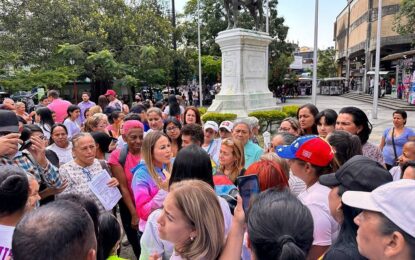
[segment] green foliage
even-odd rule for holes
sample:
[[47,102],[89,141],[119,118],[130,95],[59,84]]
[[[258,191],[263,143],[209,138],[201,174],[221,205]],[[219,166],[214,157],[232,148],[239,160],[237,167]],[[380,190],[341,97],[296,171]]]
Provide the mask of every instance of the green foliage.
[[205,107],[198,107],[198,109],[200,113],[201,117],[202,116],[207,112],[207,108]]
[[282,112],[286,113],[288,117],[295,117],[297,116],[297,112],[300,106],[296,105],[288,105],[290,106],[285,106],[282,108]]
[[287,117],[287,114],[281,111],[275,110],[270,110],[268,111],[255,111],[248,114],[248,116],[252,116],[257,118],[261,127],[261,132],[265,131],[272,128],[273,123],[278,123],[283,119]]
[[204,79],[205,77],[204,83],[209,84],[215,84],[217,81],[217,79],[221,72],[221,60],[219,57],[209,56],[202,56],[202,73]]
[[318,70],[317,68],[319,78],[334,77],[336,74],[336,57],[335,59],[336,50],[332,47],[329,48],[325,50],[319,50],[318,63]]
[[396,14],[393,29],[400,34],[405,35],[413,35],[415,31],[415,1],[413,0],[402,0],[402,3],[401,3],[399,12]]
[[206,112],[201,118],[203,122],[210,121],[214,121],[219,124],[223,121],[227,120],[232,121],[236,119],[237,117],[237,115],[232,113],[224,113],[210,112]]

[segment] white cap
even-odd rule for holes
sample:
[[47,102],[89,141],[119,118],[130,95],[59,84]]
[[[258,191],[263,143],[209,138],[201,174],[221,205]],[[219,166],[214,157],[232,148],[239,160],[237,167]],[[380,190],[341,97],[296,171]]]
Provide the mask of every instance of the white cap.
[[386,216],[391,221],[411,236],[415,238],[415,204],[412,200],[415,196],[415,180],[405,179],[384,184],[371,192],[351,191],[346,191],[342,196],[342,201],[349,206],[371,211],[379,212]]
[[219,129],[221,128],[225,128],[228,132],[232,132],[232,130],[234,126],[234,124],[230,121],[225,121],[221,122],[221,123],[219,127]]
[[204,125],[204,130],[211,129],[215,131],[216,132],[218,132],[218,124],[216,122],[212,121],[207,121]]

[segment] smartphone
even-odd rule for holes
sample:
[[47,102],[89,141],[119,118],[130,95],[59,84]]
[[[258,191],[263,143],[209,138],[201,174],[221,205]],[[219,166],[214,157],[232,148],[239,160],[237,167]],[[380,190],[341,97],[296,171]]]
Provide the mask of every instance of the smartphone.
[[19,151],[22,151],[26,149],[30,148],[30,147],[32,144],[31,140],[29,139],[27,140],[20,146]]
[[237,184],[239,191],[239,193],[242,199],[243,203],[243,207],[245,214],[246,214],[249,208],[251,198],[260,193],[260,190],[258,176],[255,174],[252,175],[242,176],[237,177]]

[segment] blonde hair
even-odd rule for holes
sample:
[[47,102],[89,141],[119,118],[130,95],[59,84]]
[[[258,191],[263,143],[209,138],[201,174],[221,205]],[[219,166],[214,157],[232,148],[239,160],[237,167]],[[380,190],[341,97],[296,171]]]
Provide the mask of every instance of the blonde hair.
[[147,112],[147,116],[151,113],[156,113],[161,117],[159,118],[163,118],[161,109],[157,107],[152,107],[148,109]]
[[[241,142],[237,140],[230,138],[225,138],[222,142],[221,146],[226,146],[232,149],[232,153],[235,158],[236,156],[236,160],[235,162],[231,173],[228,177],[231,181],[235,183],[236,179],[239,175],[245,164],[244,149],[244,148]],[[221,166],[220,164],[219,169],[223,174],[225,169],[225,168],[222,164]]]
[[[142,144],[141,153],[147,167],[147,169],[150,175],[159,188],[162,181],[163,180],[160,180],[155,168],[153,155],[154,149],[156,143],[160,138],[164,136],[165,137],[169,140],[167,136],[161,132],[159,131],[150,131],[145,137]],[[170,161],[167,165],[167,171],[171,173],[171,171],[172,167]]]
[[170,193],[173,197],[176,203],[177,208],[182,212],[188,223],[196,230],[196,237],[193,239],[189,238],[187,242],[183,247],[176,250],[183,259],[217,259],[222,250],[224,242],[224,218],[219,201],[212,187],[208,184],[199,180],[186,180],[173,184],[170,188]]
[[95,113],[95,114],[90,116],[87,120],[85,124],[84,132],[91,132],[95,131],[93,129],[97,127],[101,120],[108,120],[107,116],[105,114],[101,113]]
[[271,152],[263,154],[260,158],[260,160],[264,160],[273,161],[277,163],[280,167],[282,171],[283,171],[287,178],[289,178],[289,174],[290,168],[288,164],[287,160],[280,157],[275,153]]
[[15,105],[16,109],[18,107],[24,106],[26,105],[22,102],[16,102]]
[[90,117],[98,113],[102,113],[103,112],[101,107],[97,105],[93,106],[89,109],[89,115]]

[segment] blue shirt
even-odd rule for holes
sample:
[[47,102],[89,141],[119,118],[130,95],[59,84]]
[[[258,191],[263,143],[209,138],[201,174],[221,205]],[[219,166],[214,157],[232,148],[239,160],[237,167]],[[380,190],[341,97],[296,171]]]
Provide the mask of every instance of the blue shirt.
[[248,141],[246,145],[244,146],[245,164],[244,168],[246,169],[252,164],[260,159],[260,157],[263,153],[263,149],[259,146],[251,141]]
[[[390,165],[394,165],[395,159],[395,157],[393,147],[391,134],[392,132],[392,128],[389,128],[384,131],[383,136],[385,139],[385,145],[383,149],[383,155],[385,163]],[[404,127],[404,132],[400,135],[394,138],[395,145],[397,157],[398,157],[402,154],[403,146],[409,139],[411,137],[415,136],[415,132],[410,128],[406,127]]]

